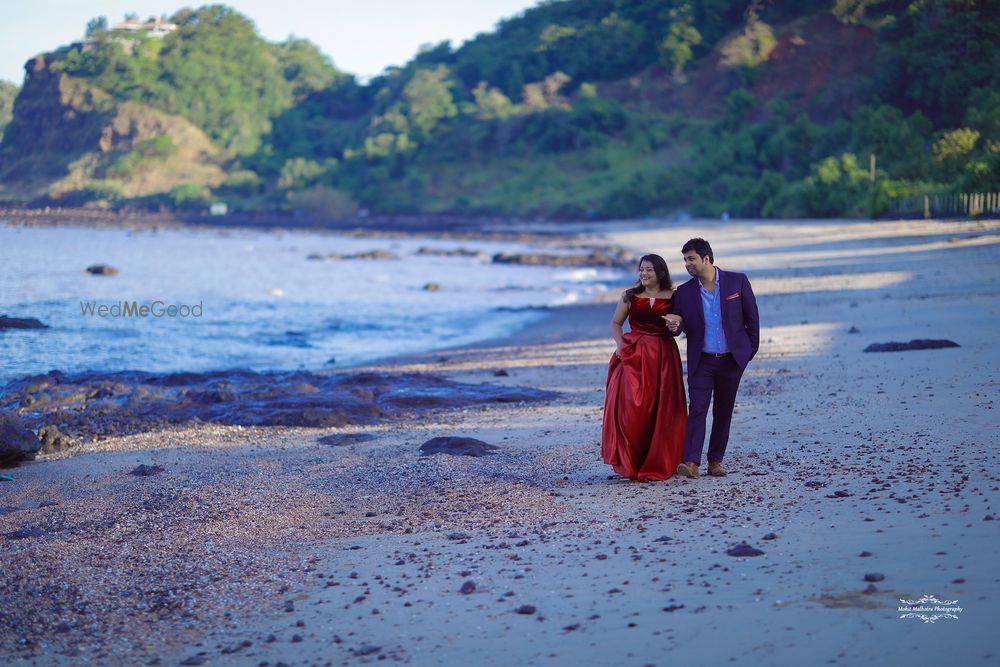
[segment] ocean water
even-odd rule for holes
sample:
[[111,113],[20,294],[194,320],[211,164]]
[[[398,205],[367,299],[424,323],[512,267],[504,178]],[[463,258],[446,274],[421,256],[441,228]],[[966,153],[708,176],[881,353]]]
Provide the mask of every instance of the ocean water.
[[[630,276],[613,269],[573,269],[494,264],[489,259],[497,252],[559,252],[550,247],[509,242],[355,238],[315,232],[269,232],[250,230],[123,230],[70,227],[28,228],[0,224],[0,314],[41,319],[50,329],[0,332],[0,385],[20,376],[57,369],[68,373],[89,370],[199,371],[245,368],[253,370],[315,370],[352,365],[403,354],[439,349],[504,335],[544,316],[542,308],[581,301],[610,284],[624,284]],[[321,261],[307,259],[308,254],[353,254],[375,250],[391,252],[400,259]],[[443,249],[465,248],[482,252],[484,257],[447,257],[418,254],[421,246]],[[115,277],[90,275],[85,269],[92,264],[109,264],[121,272]],[[118,305],[150,306],[145,317],[116,313]],[[439,283],[439,291],[424,290],[427,283]]]

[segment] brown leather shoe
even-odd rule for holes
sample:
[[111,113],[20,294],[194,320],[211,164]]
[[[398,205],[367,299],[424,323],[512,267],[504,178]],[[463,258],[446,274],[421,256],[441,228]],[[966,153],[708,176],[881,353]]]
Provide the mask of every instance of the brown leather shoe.
[[708,467],[708,471],[709,475],[714,476],[726,476],[727,472],[721,462],[709,462]]
[[676,471],[678,475],[684,476],[690,478],[695,479],[699,477],[699,464],[692,462],[684,462],[679,464]]

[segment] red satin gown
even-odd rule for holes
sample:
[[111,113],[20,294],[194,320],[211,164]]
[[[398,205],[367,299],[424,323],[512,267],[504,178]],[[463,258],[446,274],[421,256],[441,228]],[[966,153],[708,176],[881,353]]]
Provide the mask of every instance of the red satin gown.
[[668,333],[662,316],[671,312],[670,299],[656,299],[652,307],[648,298],[632,297],[628,319],[631,331],[625,333],[621,360],[614,354],[609,363],[602,437],[602,457],[619,475],[641,481],[666,480],[673,475],[683,455],[687,414],[680,356],[674,338]]

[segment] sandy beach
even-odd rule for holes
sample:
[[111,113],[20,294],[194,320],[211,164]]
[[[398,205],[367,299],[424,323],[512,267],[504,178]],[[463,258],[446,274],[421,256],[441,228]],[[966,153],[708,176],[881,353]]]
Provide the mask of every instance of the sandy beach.
[[[1000,449],[998,445],[1000,266],[1000,220],[980,221],[637,222],[579,225],[579,238],[664,255],[677,282],[685,280],[679,247],[693,235],[711,240],[719,267],[748,273],[761,307],[762,347],[742,380],[727,458],[728,476],[641,484],[618,478],[600,459],[600,432],[615,291],[595,303],[556,308],[547,319],[506,339],[337,372],[424,372],[456,381],[553,390],[560,397],[541,404],[504,403],[433,411],[415,421],[367,427],[308,428],[205,425],[99,439],[60,457],[43,458],[7,471],[15,480],[0,482],[0,544],[4,569],[0,591],[0,659],[17,665],[344,665],[391,663],[422,665],[955,665],[997,664],[1000,642],[989,628],[1000,609]],[[436,436],[475,437],[501,448],[490,456],[420,456],[419,445]],[[865,354],[870,343],[948,338],[959,348]],[[743,543],[764,553],[751,557],[726,553]],[[162,467],[155,476],[130,475],[138,465]],[[342,445],[318,442],[334,434]]]

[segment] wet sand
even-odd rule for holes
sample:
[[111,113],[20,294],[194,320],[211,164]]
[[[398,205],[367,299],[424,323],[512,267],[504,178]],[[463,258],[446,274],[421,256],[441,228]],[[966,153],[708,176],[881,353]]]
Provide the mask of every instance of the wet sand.
[[[370,366],[366,371],[431,372],[460,382],[524,386],[560,392],[549,404],[472,406],[390,425],[323,429],[210,425],[103,439],[68,458],[39,461],[14,469],[15,482],[0,482],[3,564],[0,653],[14,664],[348,665],[387,662],[421,665],[874,664],[993,664],[1000,650],[991,625],[1000,608],[1000,579],[996,574],[1000,477],[997,442],[1000,221],[981,222],[619,223],[588,229],[608,242],[663,254],[677,274],[681,243],[697,234],[712,241],[719,267],[748,272],[762,308],[762,348],[742,381],[727,460],[730,476],[640,484],[617,478],[600,460],[599,442],[612,301],[557,309],[546,321],[508,339]],[[418,456],[421,442],[440,435],[471,436],[502,447],[487,457]],[[875,354],[861,352],[871,342],[950,338],[959,348]],[[930,622],[901,616],[900,604],[933,596],[963,610]],[[317,438],[338,433],[374,436],[342,447],[320,444]],[[725,553],[743,542],[764,553],[750,558]],[[143,478],[129,474],[139,464],[162,466],[163,472]]]

